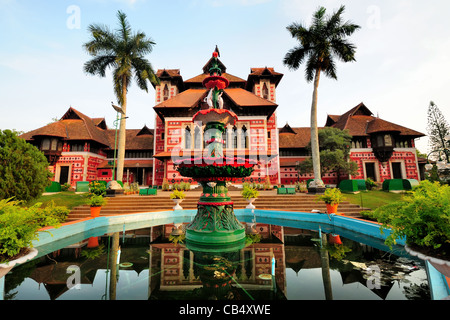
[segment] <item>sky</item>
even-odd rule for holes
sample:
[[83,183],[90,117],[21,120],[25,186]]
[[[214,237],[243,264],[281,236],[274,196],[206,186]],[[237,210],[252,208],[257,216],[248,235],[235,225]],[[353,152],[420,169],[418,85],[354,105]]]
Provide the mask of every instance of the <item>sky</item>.
[[[217,45],[228,73],[246,79],[252,67],[271,67],[284,75],[277,89],[277,108],[278,128],[288,123],[292,127],[309,127],[313,84],[306,81],[303,64],[298,70],[290,70],[282,62],[286,53],[298,43],[285,28],[290,24],[299,21],[309,26],[313,12],[320,6],[325,7],[330,14],[344,4],[346,8],[344,18],[362,27],[349,38],[356,47],[356,62],[337,64],[338,81],[321,76],[318,104],[318,126],[324,126],[327,115],[342,114],[362,102],[377,116],[383,119],[427,134],[427,110],[431,100],[437,105],[445,117],[450,123],[450,18],[450,0],[395,0],[339,0],[318,1],[300,0],[175,0],[165,1],[143,0],[0,0],[0,89],[1,105],[0,128],[28,132],[62,117],[70,106],[91,117],[105,117],[108,126],[112,128],[117,113],[111,108],[111,101],[116,101],[110,73],[104,78],[84,74],[83,64],[91,58],[81,46],[89,40],[88,25],[103,24],[114,30],[117,26],[117,10],[125,12],[134,31],[142,31],[156,43],[152,52],[147,57],[154,69],[180,69],[184,81],[199,74]],[[145,125],[154,128],[155,91],[151,85],[147,93],[133,84],[128,93],[127,128],[140,129]],[[428,138],[416,139],[416,146],[422,153],[429,152]]]

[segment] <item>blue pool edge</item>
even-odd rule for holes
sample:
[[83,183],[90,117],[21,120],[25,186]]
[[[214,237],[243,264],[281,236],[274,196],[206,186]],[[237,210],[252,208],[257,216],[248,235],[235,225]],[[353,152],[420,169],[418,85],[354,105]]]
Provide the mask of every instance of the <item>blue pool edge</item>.
[[[187,219],[191,220],[197,212],[196,208],[191,210],[176,210],[153,212],[136,213],[110,216],[102,216],[95,218],[90,218],[63,224],[58,228],[47,228],[43,231],[39,232],[38,240],[33,241],[33,247],[38,248],[74,235],[81,233],[88,234],[90,230],[103,229],[107,232],[114,232],[121,231],[121,227],[125,225],[129,225],[134,223],[153,222],[161,224],[183,222]],[[258,219],[264,218],[300,222],[309,222],[331,227],[337,227],[383,240],[388,236],[390,230],[385,230],[381,232],[380,225],[374,222],[346,216],[331,214],[283,211],[252,209],[234,209],[236,217],[241,219],[254,217]],[[426,261],[426,267],[432,300],[441,300],[450,296],[450,289],[445,277],[430,264]],[[398,239],[397,244],[403,246],[405,245],[404,239]]]

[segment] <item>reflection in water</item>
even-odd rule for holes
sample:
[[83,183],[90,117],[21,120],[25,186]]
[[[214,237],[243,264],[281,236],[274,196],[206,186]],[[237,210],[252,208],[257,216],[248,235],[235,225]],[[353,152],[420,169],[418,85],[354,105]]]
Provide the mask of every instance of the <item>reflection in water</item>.
[[[13,269],[5,278],[3,298],[7,300],[24,299],[59,299],[102,300],[148,299],[157,300],[182,299],[186,300],[201,299],[249,300],[290,299],[430,299],[426,275],[421,262],[400,251],[393,254],[343,237],[336,234],[258,223],[248,235],[247,242],[239,243],[235,247],[213,248],[201,248],[185,242],[182,236],[173,241],[173,235],[182,235],[183,226],[170,224],[135,230],[128,230],[125,234],[117,232],[86,240],[41,256],[35,260]],[[275,270],[271,270],[273,257],[275,261]]]

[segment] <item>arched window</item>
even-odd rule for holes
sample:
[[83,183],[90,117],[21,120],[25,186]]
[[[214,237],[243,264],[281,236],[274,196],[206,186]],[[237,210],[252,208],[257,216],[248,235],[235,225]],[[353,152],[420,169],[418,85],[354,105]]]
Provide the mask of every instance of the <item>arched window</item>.
[[232,129],[232,147],[233,149],[237,149],[238,145],[238,143],[237,128],[235,125]]
[[241,148],[246,149],[250,148],[249,147],[249,140],[246,126],[244,125],[241,130]]
[[164,101],[168,100],[169,96],[169,90],[167,84],[164,85],[163,94],[163,101]]
[[197,125],[194,130],[194,149],[201,149],[201,141],[202,143],[201,134],[201,130]]
[[191,149],[192,145],[192,141],[191,132],[190,126],[186,126],[184,134],[185,146],[185,148],[186,150]]
[[262,90],[262,96],[264,99],[268,99],[269,97],[269,91],[267,86],[265,82],[264,82]]

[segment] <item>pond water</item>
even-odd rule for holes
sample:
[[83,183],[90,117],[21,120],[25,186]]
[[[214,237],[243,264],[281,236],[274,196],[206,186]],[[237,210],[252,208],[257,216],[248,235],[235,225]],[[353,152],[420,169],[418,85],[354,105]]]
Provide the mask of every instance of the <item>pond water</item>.
[[12,270],[4,279],[3,300],[205,300],[209,299],[232,300],[345,300],[350,299],[373,300],[430,300],[430,294],[425,267],[421,261],[410,256],[400,247],[396,247],[391,251],[379,240],[337,229],[331,232],[316,226],[282,226],[270,221],[255,224],[256,234],[237,246],[218,250],[204,250],[172,239],[174,224],[141,227],[120,232],[105,233],[101,230],[87,239],[73,239],[73,244],[69,245],[65,242],[54,243],[49,247],[39,248],[39,254],[37,258]]

